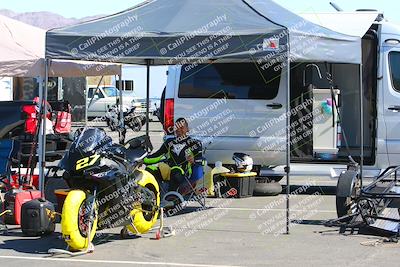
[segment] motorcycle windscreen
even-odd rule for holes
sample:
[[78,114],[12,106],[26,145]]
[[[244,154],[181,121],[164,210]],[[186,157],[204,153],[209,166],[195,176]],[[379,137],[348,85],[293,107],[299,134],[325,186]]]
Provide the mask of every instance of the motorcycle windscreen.
[[76,134],[76,137],[69,150],[64,156],[60,163],[60,167],[66,170],[75,170],[76,162],[81,159],[87,157],[97,154],[103,151],[112,146],[112,138],[108,136],[104,130],[97,128],[87,128],[82,130]]

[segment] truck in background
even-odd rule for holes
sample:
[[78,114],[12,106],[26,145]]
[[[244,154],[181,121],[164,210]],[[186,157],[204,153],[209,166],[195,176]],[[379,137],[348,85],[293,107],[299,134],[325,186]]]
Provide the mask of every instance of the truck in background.
[[[113,86],[102,86],[98,87],[89,87],[87,97],[88,115],[87,113],[88,118],[92,118],[101,117],[105,116],[108,110],[113,106],[119,103],[119,89]],[[131,91],[123,91],[122,104],[128,108],[135,107],[135,112],[140,113],[146,113],[146,108],[147,104],[145,99],[138,97]]]

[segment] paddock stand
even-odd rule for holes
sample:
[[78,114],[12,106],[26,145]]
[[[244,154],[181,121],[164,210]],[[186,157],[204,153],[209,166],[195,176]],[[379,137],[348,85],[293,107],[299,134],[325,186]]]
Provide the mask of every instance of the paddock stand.
[[[165,218],[164,213],[165,209],[168,209],[173,207],[174,206],[174,202],[169,201],[162,201],[160,209],[160,216],[159,214],[160,219],[160,223],[158,227],[155,227],[150,230],[150,232],[155,231],[155,240],[160,240],[161,238],[165,238],[175,236],[176,234],[175,230],[170,226],[165,226],[164,223]],[[123,228],[120,233],[120,235],[121,239],[125,239],[132,235],[134,236],[134,234],[132,234],[128,231],[127,227],[123,227]],[[135,229],[138,233],[132,221],[131,226]]]
[[[73,257],[80,256],[90,253],[93,253],[95,249],[95,248],[91,241],[88,246],[85,250],[79,251],[70,251],[68,245],[67,248],[65,250],[61,249],[52,248],[48,250],[48,252],[51,256],[66,255]],[[90,232],[91,226],[89,226],[89,229],[87,234],[88,238],[90,236]]]
[[[95,203],[95,199],[94,196],[91,205],[91,212],[89,218],[89,222],[87,231],[86,236],[88,237],[89,241],[88,240],[89,244],[88,246],[85,250],[77,251],[70,251],[68,245],[65,250],[61,249],[52,248],[48,250],[48,253],[52,256],[63,255],[67,255],[72,257],[81,256],[89,253],[93,253],[95,249],[94,245],[93,244],[90,240],[92,226],[92,222],[94,218],[94,214],[93,214]],[[96,195],[96,190],[95,193]]]
[[377,177],[373,182],[366,186],[362,186],[362,179],[359,175],[358,166],[355,164],[351,164],[346,171],[341,174],[338,181],[336,197],[336,207],[339,218],[325,222],[325,226],[332,227],[341,227],[339,232],[343,234],[350,229],[350,234],[354,234],[358,230],[367,230],[382,236],[388,236],[390,241],[397,243],[400,236],[400,182],[398,179],[398,173],[400,166],[390,166]]
[[156,236],[155,238],[156,240],[160,240],[161,238],[165,238],[175,236],[176,234],[174,229],[170,226],[164,226],[164,218],[165,220],[164,213],[164,207],[161,208],[160,217],[160,225],[156,232]]
[[[173,207],[175,203],[171,202],[166,202],[161,204],[160,211],[160,223],[159,227],[153,228],[149,231],[156,230],[155,240],[160,240],[158,239],[170,237],[175,235],[175,231],[172,227],[164,226],[164,209]],[[90,253],[94,252],[95,247],[91,242],[86,250],[78,251],[70,251],[68,245],[65,250],[63,249],[57,249],[53,248],[48,250],[48,253],[52,256],[63,255],[67,255],[72,257],[81,256]],[[127,238],[131,235],[126,226],[121,229],[120,236],[123,240]],[[87,236],[90,236],[91,226],[89,223]],[[138,232],[133,222],[131,217],[131,226]],[[133,233],[132,236],[136,236]],[[92,206],[92,210],[94,210],[93,208]],[[93,204],[94,206],[94,201]]]

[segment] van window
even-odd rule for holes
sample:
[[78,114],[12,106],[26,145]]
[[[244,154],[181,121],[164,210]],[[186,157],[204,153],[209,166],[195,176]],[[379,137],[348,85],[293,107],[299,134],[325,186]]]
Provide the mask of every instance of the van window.
[[395,90],[399,92],[400,92],[400,52],[390,52],[389,55],[390,73],[391,71],[392,84]]
[[274,99],[278,93],[280,82],[281,68],[274,68],[279,65],[272,66],[264,70],[254,63],[236,63],[234,64],[222,64],[198,65],[196,68],[191,65],[186,65],[182,66],[180,85],[178,96],[181,98],[218,98],[239,99],[263,99],[267,100]]

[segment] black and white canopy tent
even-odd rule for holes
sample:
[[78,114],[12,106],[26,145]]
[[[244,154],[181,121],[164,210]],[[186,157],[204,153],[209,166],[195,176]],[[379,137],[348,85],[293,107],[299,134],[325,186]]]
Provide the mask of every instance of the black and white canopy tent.
[[[147,65],[147,100],[149,96],[149,65],[165,65],[209,63],[258,62],[275,60],[282,63],[283,73],[285,77],[287,92],[287,113],[290,108],[290,61],[346,63],[361,65],[361,36],[350,36],[336,32],[312,23],[287,10],[270,0],[149,0],[132,8],[113,15],[72,26],[48,31],[46,37],[46,56],[49,62],[55,59],[84,60]],[[287,132],[287,167],[290,166],[289,126]],[[289,168],[287,168],[287,184],[289,185]],[[290,116],[286,116],[288,126],[290,123]],[[287,215],[289,215],[289,202],[287,202]],[[289,219],[287,219],[287,231],[289,231]],[[291,191],[287,186],[287,195]]]

